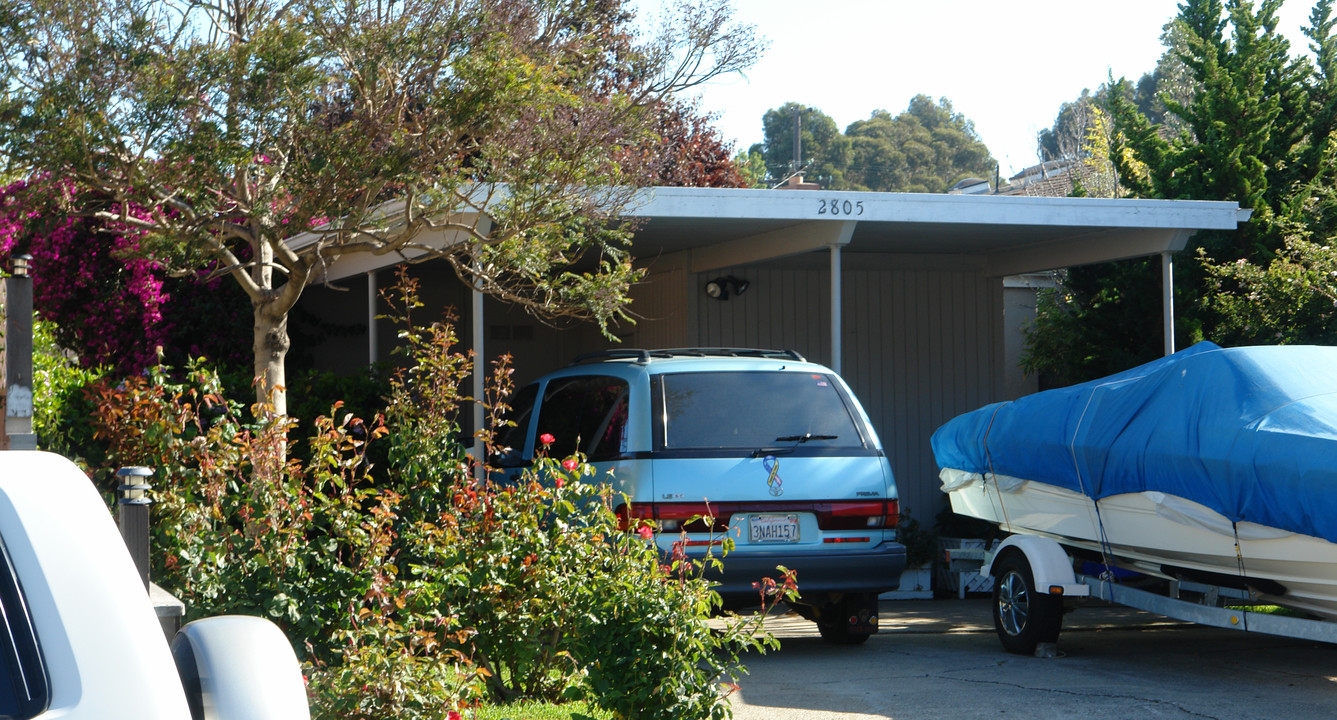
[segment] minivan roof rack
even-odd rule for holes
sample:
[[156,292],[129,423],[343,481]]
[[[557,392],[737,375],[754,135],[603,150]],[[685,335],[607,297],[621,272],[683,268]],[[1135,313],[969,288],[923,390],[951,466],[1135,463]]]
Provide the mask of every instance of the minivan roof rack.
[[786,359],[801,362],[806,362],[805,358],[795,350],[775,350],[769,349],[708,347],[706,348],[675,348],[650,350],[623,348],[606,350],[579,355],[570,364],[574,365],[623,359],[633,359],[639,364],[646,364],[657,358],[665,359],[675,357],[740,357]]

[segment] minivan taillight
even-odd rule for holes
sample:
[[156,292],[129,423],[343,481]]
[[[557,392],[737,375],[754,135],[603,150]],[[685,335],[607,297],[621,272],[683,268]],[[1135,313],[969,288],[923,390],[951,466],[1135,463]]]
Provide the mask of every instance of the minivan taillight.
[[[643,520],[654,521],[662,532],[676,533],[684,530],[691,533],[710,532],[720,533],[728,529],[731,514],[722,513],[714,504],[704,503],[655,503],[627,505],[619,505],[615,510],[619,518],[619,524],[624,530],[636,527],[637,523],[632,520]],[[707,518],[712,521],[708,525]]]
[[[683,530],[690,533],[712,532],[719,533],[727,530],[733,515],[744,513],[790,513],[797,512],[814,514],[821,530],[858,530],[896,527],[899,519],[898,500],[829,501],[685,503],[651,503],[628,506],[624,504],[615,508],[624,529],[637,527],[632,519],[655,521],[662,532],[676,532]],[[705,520],[708,516],[714,520],[708,526]]]
[[823,530],[849,530],[873,528],[892,528],[896,526],[899,518],[898,504],[897,500],[878,500],[876,501],[832,502],[824,508],[816,509],[819,525]]

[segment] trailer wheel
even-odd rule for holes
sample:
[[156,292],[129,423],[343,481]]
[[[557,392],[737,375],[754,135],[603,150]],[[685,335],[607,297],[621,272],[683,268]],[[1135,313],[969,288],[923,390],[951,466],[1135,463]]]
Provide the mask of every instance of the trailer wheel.
[[1062,602],[1057,598],[1037,592],[1030,565],[1023,554],[1013,552],[998,562],[993,595],[993,613],[996,632],[1006,651],[1021,654],[1034,654],[1037,645],[1042,642],[1055,642],[1061,627],[1062,615]]

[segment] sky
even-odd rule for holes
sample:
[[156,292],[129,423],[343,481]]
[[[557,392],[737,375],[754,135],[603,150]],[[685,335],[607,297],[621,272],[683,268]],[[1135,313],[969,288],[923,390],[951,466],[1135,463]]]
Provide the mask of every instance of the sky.
[[[770,44],[762,60],[745,74],[718,79],[700,90],[701,108],[720,114],[715,125],[739,152],[762,140],[762,119],[766,111],[795,100],[831,116],[841,130],[881,108],[898,115],[916,94],[948,99],[973,125],[998,162],[1004,179],[1037,162],[1036,135],[1052,125],[1062,103],[1078,98],[1084,88],[1094,91],[1112,75],[1133,80],[1152,70],[1164,49],[1159,42],[1163,26],[1178,14],[1178,0],[820,0],[733,0],[735,19],[755,26]],[[1313,0],[1285,0],[1278,28],[1290,39],[1292,56],[1307,51],[1308,42],[1299,29],[1307,23]],[[642,17],[653,16],[676,0],[638,0]]]

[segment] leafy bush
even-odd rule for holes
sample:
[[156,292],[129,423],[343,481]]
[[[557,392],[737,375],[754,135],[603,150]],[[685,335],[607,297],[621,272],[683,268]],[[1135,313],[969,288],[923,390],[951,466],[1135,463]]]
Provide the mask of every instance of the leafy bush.
[[620,528],[609,486],[592,486],[578,480],[591,469],[570,457],[561,464],[551,459],[539,460],[537,472],[515,486],[500,488],[479,484],[457,488],[440,523],[420,525],[410,546],[420,558],[412,567],[419,591],[410,601],[423,614],[439,611],[466,632],[455,647],[479,667],[492,700],[505,702],[520,698],[584,700],[619,717],[721,718],[728,716],[727,683],[739,670],[739,654],[748,647],[775,647],[773,638],[753,639],[755,623],[736,622],[719,632],[705,622],[720,606],[720,599],[697,573],[665,564],[649,538],[649,529],[634,534]]
[[92,408],[83,391],[106,371],[102,368],[84,368],[61,348],[55,339],[51,324],[39,318],[34,321],[33,352],[33,424],[39,447],[85,463],[91,454],[94,464],[102,458],[92,438],[92,432],[88,419],[92,414]]
[[[516,484],[495,485],[468,456],[459,436],[458,412],[468,401],[458,393],[470,358],[453,350],[455,335],[449,323],[404,333],[413,358],[390,382],[386,423],[340,414],[338,403],[313,426],[308,460],[272,461],[278,452],[287,458],[291,422],[256,406],[246,421],[238,405],[227,400],[216,374],[191,364],[180,382],[160,368],[117,384],[98,383],[90,395],[96,410],[95,434],[108,445],[108,466],[155,466],[154,576],[185,599],[192,617],[230,612],[268,616],[285,629],[307,664],[315,718],[380,718],[451,718],[477,703],[533,699],[582,700],[617,717],[723,718],[731,714],[726,696],[742,650],[777,646],[751,622],[738,621],[713,631],[706,621],[721,606],[718,595],[682,555],[665,562],[651,542],[651,528],[620,528],[609,487],[583,482],[591,468],[579,458],[543,459]],[[511,371],[505,358],[495,365],[488,407],[499,414]],[[372,464],[367,449],[378,442],[388,444],[386,467]],[[793,589],[791,583],[759,588],[772,604]],[[411,285],[402,298],[407,309],[416,301]]]

